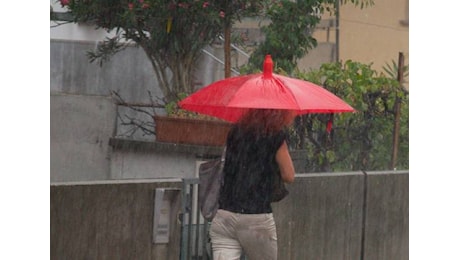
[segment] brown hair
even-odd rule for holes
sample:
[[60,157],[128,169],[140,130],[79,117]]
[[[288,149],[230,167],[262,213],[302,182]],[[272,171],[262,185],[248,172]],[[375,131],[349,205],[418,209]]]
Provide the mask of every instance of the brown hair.
[[278,109],[251,109],[239,120],[238,124],[244,129],[247,130],[254,131],[260,134],[265,135],[278,132],[282,130],[283,128],[288,126],[291,122],[293,117],[294,112],[290,110]]

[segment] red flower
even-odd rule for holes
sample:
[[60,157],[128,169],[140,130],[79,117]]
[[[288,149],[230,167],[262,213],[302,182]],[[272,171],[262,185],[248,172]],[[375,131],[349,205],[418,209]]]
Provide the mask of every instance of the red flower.
[[61,6],[64,6],[62,7],[69,5],[69,2],[71,1],[67,0],[60,0]]
[[188,8],[188,4],[186,3],[179,3],[178,6],[182,8]]
[[144,0],[139,0],[139,3],[143,4],[144,2]]
[[225,12],[224,11],[220,11],[219,14],[221,18],[224,18],[225,16]]
[[144,3],[142,6],[143,9],[146,9],[150,7],[148,3]]
[[209,1],[208,3],[207,1],[203,3],[203,8],[205,8],[209,6]]
[[131,10],[134,8],[134,4],[132,3],[128,3],[128,9]]

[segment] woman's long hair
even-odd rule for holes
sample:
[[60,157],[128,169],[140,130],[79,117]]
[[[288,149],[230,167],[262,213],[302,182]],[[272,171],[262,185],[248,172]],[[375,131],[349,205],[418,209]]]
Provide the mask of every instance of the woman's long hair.
[[251,109],[239,120],[238,124],[246,131],[250,131],[255,132],[261,135],[269,135],[280,131],[289,125],[292,118],[292,110],[274,109]]

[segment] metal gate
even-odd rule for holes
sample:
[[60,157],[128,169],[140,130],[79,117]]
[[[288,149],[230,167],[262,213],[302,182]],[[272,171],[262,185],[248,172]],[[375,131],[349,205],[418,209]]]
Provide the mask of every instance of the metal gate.
[[181,227],[180,260],[211,260],[212,258],[211,247],[208,232],[210,223],[203,218],[199,209],[198,192],[199,178],[189,178],[187,179],[183,179],[182,192],[181,223]]
[[[212,253],[211,244],[209,236],[209,232],[210,222],[204,219],[199,209],[200,207],[198,199],[198,192],[199,178],[187,178],[183,180],[182,188],[181,227],[180,260],[212,260]],[[239,260],[246,260],[244,252]]]

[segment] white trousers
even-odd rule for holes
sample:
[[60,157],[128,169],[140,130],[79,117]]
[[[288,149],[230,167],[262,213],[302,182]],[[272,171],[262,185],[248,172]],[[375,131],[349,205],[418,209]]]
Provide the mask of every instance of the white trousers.
[[243,251],[248,260],[277,260],[277,238],[275,222],[272,213],[262,214],[241,214],[219,209],[211,224],[210,233],[213,255],[213,260],[239,260]]

